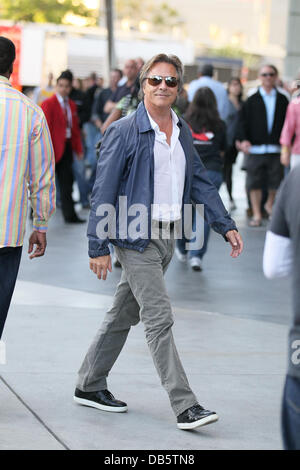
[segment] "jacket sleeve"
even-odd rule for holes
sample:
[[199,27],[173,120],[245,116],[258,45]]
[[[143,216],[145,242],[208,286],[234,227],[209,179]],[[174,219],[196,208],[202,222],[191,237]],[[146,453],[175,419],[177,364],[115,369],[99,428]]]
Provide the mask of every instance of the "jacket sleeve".
[[55,167],[54,154],[50,134],[45,117],[38,118],[35,123],[30,138],[29,169],[27,178],[30,194],[30,198],[33,211],[33,226],[34,230],[43,232],[47,231],[49,218],[55,212]]
[[247,140],[249,140],[247,129],[247,119],[249,108],[249,103],[246,101],[242,106],[242,107],[239,112],[239,115],[237,128],[236,135],[236,139],[240,141]]
[[99,238],[97,234],[97,225],[106,215],[97,215],[97,211],[101,205],[105,205],[109,204],[115,208],[117,198],[119,191],[119,187],[125,165],[125,146],[124,138],[121,134],[117,122],[109,126],[102,141],[99,159],[97,166],[96,178],[92,193],[91,206],[87,234],[89,242],[89,256],[93,258],[110,254],[108,236],[104,239]]
[[237,230],[236,224],[229,215],[224,206],[217,189],[208,177],[207,172],[195,149],[194,151],[193,174],[191,198],[195,204],[204,204],[204,217],[208,224],[210,224],[214,231],[223,235],[226,241],[225,234],[230,230]]
[[81,135],[79,121],[76,104],[73,102],[74,109],[72,115],[74,122],[73,121],[72,138],[73,150],[78,154],[84,153],[83,152],[83,148],[81,139]]
[[227,92],[224,88],[224,91],[221,103],[220,115],[222,120],[226,121],[226,120],[228,117],[230,110],[230,106],[229,99],[227,93]]
[[287,109],[287,112],[283,128],[281,133],[280,142],[281,145],[291,146],[292,142],[292,139],[295,133],[296,125],[296,119],[295,108],[293,103],[290,103]]
[[52,127],[52,108],[49,99],[46,99],[41,105],[41,107],[43,111],[46,118],[47,123],[51,133]]
[[85,93],[83,99],[81,114],[81,120],[82,124],[89,122],[91,113],[91,108],[93,100],[94,94],[93,96],[94,90],[95,89],[89,88]]

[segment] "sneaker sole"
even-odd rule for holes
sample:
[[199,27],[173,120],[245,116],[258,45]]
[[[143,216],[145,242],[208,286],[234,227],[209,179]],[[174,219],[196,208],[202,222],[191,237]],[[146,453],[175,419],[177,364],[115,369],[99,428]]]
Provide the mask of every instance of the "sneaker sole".
[[177,260],[182,263],[186,263],[187,261],[187,255],[182,255],[182,254],[177,252],[177,251],[176,249],[175,253]]
[[177,423],[178,428],[184,430],[194,429],[214,422],[218,421],[219,418],[217,414],[213,414],[192,423]]
[[202,269],[200,266],[194,265],[196,266],[192,266],[192,270],[199,272],[203,270]]
[[120,413],[125,412],[129,409],[128,408],[127,406],[121,407],[117,407],[102,405],[96,402],[94,402],[74,396],[73,398],[76,403],[80,405],[91,407],[104,411],[111,412]]

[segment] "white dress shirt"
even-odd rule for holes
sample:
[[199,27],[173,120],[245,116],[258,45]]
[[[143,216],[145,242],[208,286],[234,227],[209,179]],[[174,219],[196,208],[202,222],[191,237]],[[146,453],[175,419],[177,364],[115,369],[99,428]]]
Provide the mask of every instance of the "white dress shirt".
[[[276,88],[273,88],[268,94],[263,87],[259,87],[258,91],[259,91],[263,99],[265,105],[267,117],[267,125],[269,134],[271,134],[273,126],[275,114],[277,94]],[[259,155],[260,154],[276,153],[280,153],[281,149],[281,145],[264,144],[266,145],[251,145],[250,153]]]
[[291,273],[293,262],[292,243],[290,238],[284,237],[274,233],[268,229],[266,236],[263,258],[263,270],[266,277],[270,279],[275,278],[279,278],[288,276]]
[[179,139],[179,135],[180,131],[178,125],[178,118],[175,112],[171,109],[173,126],[170,146],[167,142],[167,138],[165,133],[160,131],[158,124],[155,122],[147,111],[151,126],[155,133],[154,156],[154,195],[152,219],[162,221],[173,221],[181,219],[182,201],[185,179],[185,170],[186,162],[184,152]]
[[227,92],[225,88],[222,83],[208,76],[203,76],[199,78],[192,81],[189,86],[188,91],[188,98],[189,102],[192,102],[195,95],[199,88],[206,87],[210,88],[213,92],[216,98],[218,109],[220,115],[222,120],[227,120],[230,110],[230,105]]
[[62,108],[64,114],[65,116],[65,108],[67,111],[67,117],[68,115],[67,123],[66,134],[66,138],[69,139],[71,138],[72,120],[72,113],[70,107],[68,98],[65,98],[65,99],[60,95],[57,93],[56,92],[56,96]]

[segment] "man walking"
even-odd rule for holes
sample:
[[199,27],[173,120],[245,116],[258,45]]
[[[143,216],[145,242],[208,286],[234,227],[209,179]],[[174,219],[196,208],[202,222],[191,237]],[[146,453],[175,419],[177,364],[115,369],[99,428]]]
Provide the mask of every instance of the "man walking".
[[[208,179],[204,167],[195,152],[192,137],[187,124],[176,116],[171,107],[182,87],[183,79],[182,65],[178,57],[159,54],[146,63],[140,75],[140,82],[144,100],[135,113],[112,124],[107,130],[102,143],[98,165],[88,229],[90,268],[99,278],[105,280],[112,267],[108,245],[109,241],[113,243],[122,266],[122,276],[115,295],[113,306],[107,313],[103,323],[81,366],[74,399],[77,403],[112,412],[123,412],[127,410],[127,404],[116,399],[107,389],[106,379],[125,343],[130,328],[141,320],[145,328],[146,338],[153,360],[162,383],[167,392],[180,429],[190,429],[216,421],[218,417],[216,413],[203,408],[190,388],[187,378],[177,352],[172,333],[173,317],[169,298],[167,294],[163,276],[173,256],[175,244],[175,226],[181,227],[182,206],[192,201],[205,204],[205,217],[215,230],[224,236],[232,245],[231,256],[236,257],[242,252],[243,243],[234,223],[226,211],[216,189]],[[125,231],[123,217],[117,213],[117,234],[106,238],[99,231],[100,212],[109,206],[119,207],[119,196],[126,196],[130,214]],[[147,216],[140,221],[141,232],[139,237],[132,230],[132,212],[146,207]],[[170,230],[170,237],[166,238],[164,232]]]
[[200,70],[199,77],[191,82],[188,89],[188,99],[191,103],[196,93],[199,88],[207,87],[212,90],[216,98],[218,109],[221,119],[225,121],[228,117],[230,109],[230,105],[227,92],[225,88],[222,83],[218,81],[213,78],[214,72],[213,65],[209,64],[204,64]]
[[75,211],[72,197],[73,179],[73,172],[72,168],[73,158],[73,150],[76,154],[76,158],[83,159],[83,150],[76,104],[68,98],[72,87],[72,81],[68,71],[61,73],[57,80],[56,93],[42,103],[42,108],[44,112],[49,126],[54,148],[56,167],[56,172],[59,186],[63,216],[66,223],[73,224],[85,223],[85,220],[79,218]]
[[24,95],[11,87],[9,80],[13,70],[13,63],[15,59],[15,47],[12,41],[4,37],[0,37],[0,183],[0,339],[2,334],[15,285],[21,257],[26,221],[29,188],[31,205],[33,210],[33,232],[30,237],[28,253],[31,259],[44,255],[46,247],[46,234],[49,218],[55,209],[55,184],[54,155],[49,131],[43,111]]
[[260,71],[261,86],[258,91],[248,98],[241,110],[240,121],[237,134],[238,143],[238,148],[248,155],[246,167],[247,174],[246,187],[249,192],[251,204],[253,212],[253,217],[250,222],[250,226],[257,227],[261,225],[262,221],[262,213],[261,209],[263,189],[267,188],[268,192],[267,200],[265,204],[265,210],[270,216],[277,190],[283,177],[283,168],[280,162],[280,137],[285,118],[288,102],[287,98],[276,89],[276,82],[278,75],[277,69],[272,65],[264,65]]
[[131,93],[132,89],[136,82],[138,75],[138,69],[136,61],[134,59],[130,59],[125,62],[123,74],[123,78],[126,79],[125,83],[117,88],[105,104],[104,108],[104,112],[108,115],[114,110],[118,102],[125,96]]
[[299,198],[300,176],[300,166],[298,165],[289,174],[283,182],[274,206],[271,222],[266,237],[263,265],[265,275],[269,278],[280,278],[292,274],[293,292],[293,307],[294,313],[289,333],[288,358],[288,368],[282,404],[282,431],[285,450],[300,450],[300,266],[299,262],[300,256],[300,203]]
[[94,104],[92,116],[97,127],[101,130],[101,128],[108,116],[108,114],[104,112],[104,107],[107,102],[114,94],[118,87],[118,83],[122,77],[122,71],[119,69],[112,69],[110,73],[109,86],[101,91],[96,100]]

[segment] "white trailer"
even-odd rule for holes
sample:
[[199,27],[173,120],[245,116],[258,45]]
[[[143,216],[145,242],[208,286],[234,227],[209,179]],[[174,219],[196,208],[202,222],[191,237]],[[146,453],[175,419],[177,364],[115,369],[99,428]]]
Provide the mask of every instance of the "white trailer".
[[[47,76],[51,71],[56,78],[63,69],[70,68],[76,77],[84,78],[94,71],[107,78],[108,71],[106,29],[100,28],[77,27],[51,24],[25,23],[17,24],[21,29],[21,42],[19,78],[21,86],[38,86],[47,82]],[[170,53],[178,55],[184,64],[192,64],[194,60],[194,46],[192,41],[188,39],[180,40],[168,35],[147,34],[134,31],[132,32],[115,31],[115,48],[117,61],[120,68],[127,58],[142,57],[146,60],[160,52]],[[0,25],[13,26],[13,22],[1,21]]]

